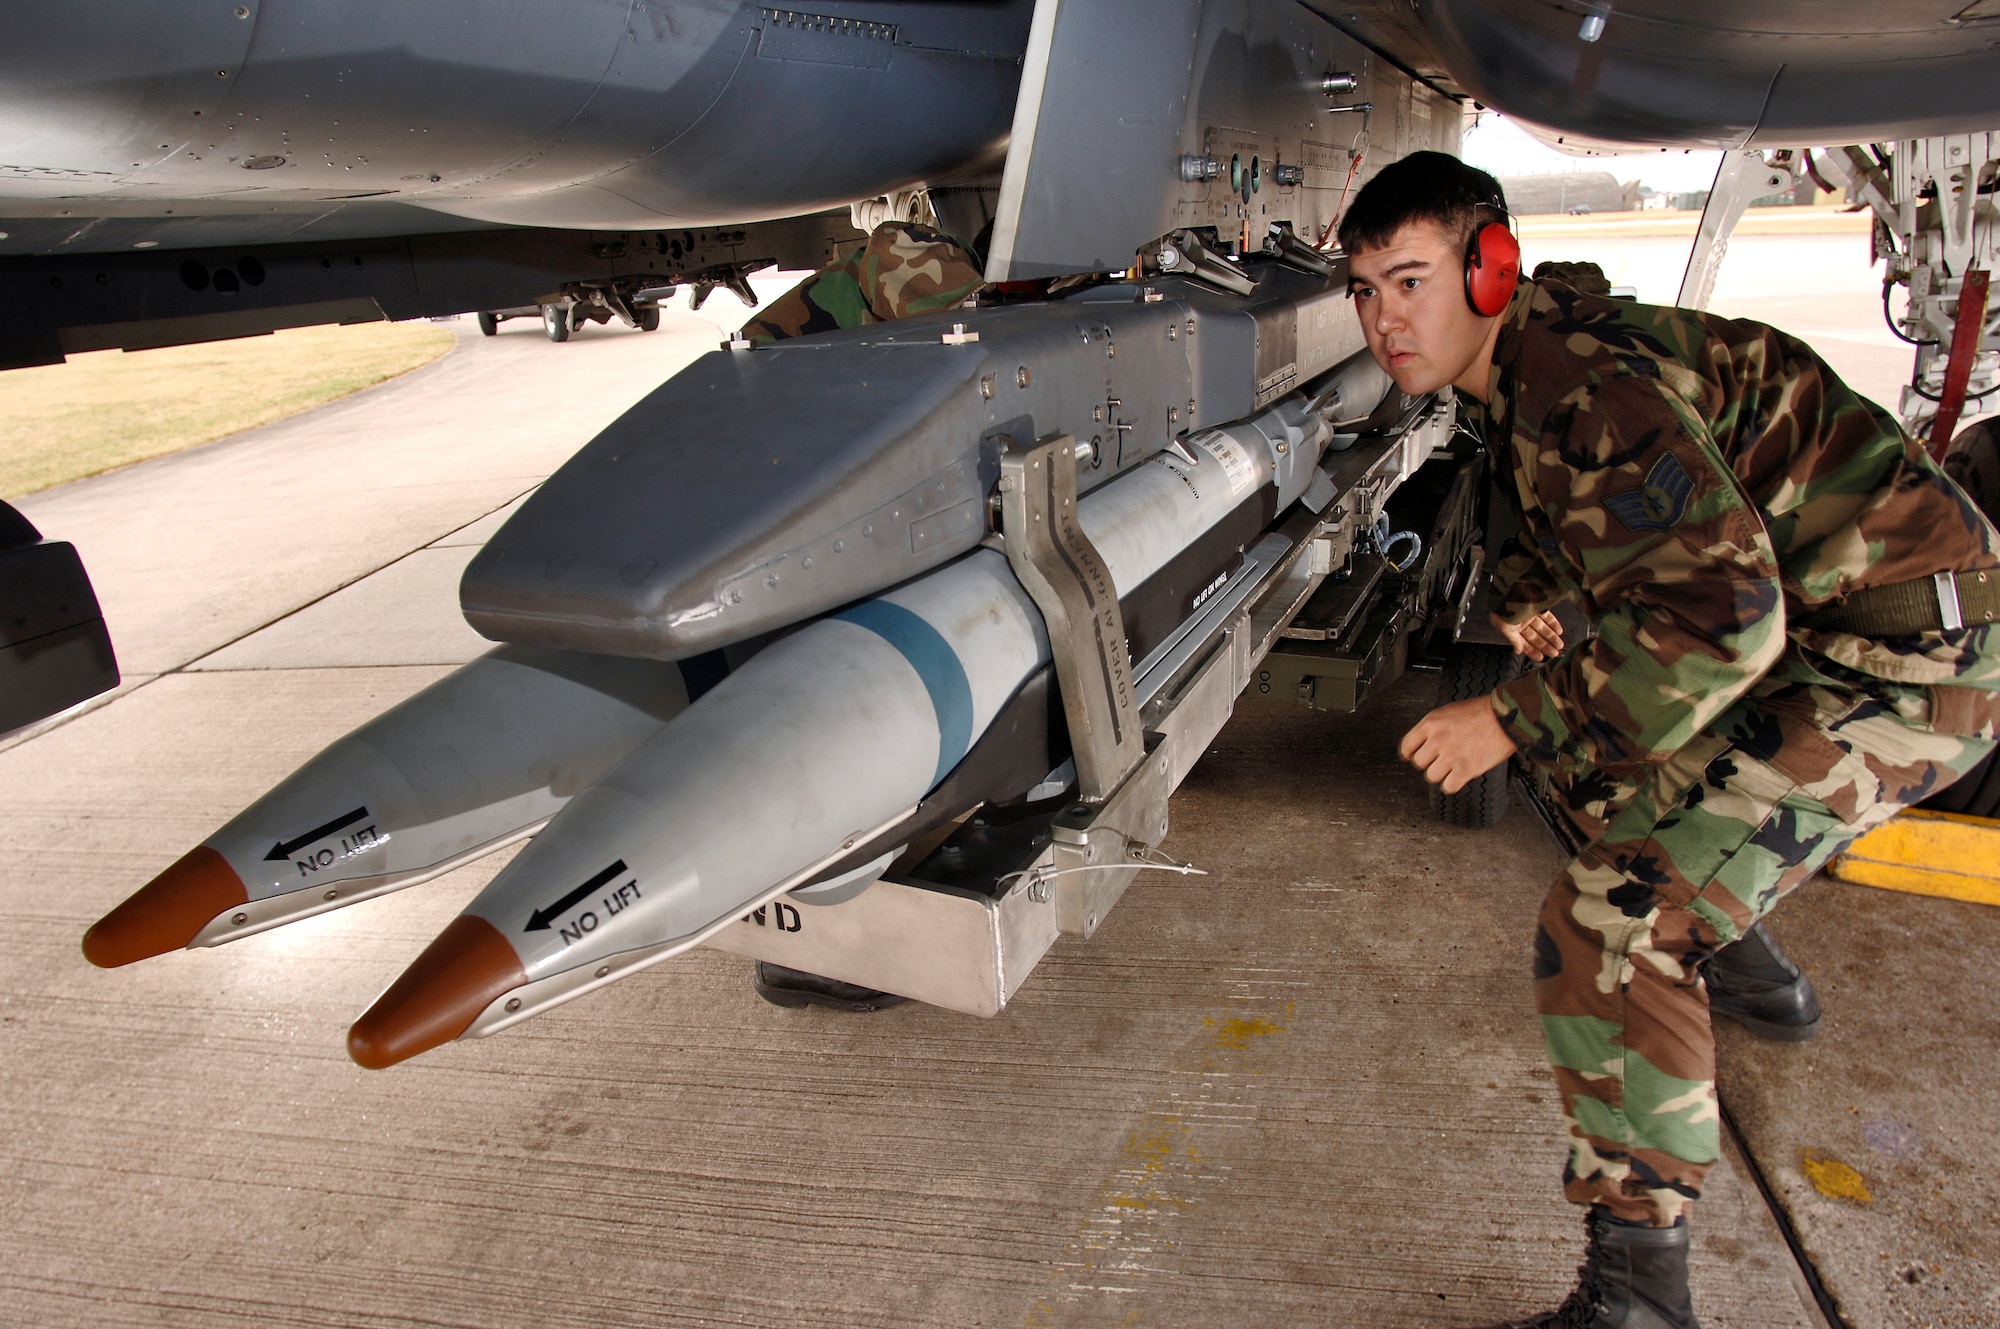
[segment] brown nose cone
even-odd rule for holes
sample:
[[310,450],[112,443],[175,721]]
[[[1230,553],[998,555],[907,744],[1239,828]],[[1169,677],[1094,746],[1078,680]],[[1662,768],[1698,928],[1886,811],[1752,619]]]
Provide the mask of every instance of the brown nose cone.
[[511,944],[489,921],[473,915],[460,915],[349,1029],[348,1046],[352,1059],[364,1068],[383,1069],[459,1037],[479,1014],[499,996],[529,980]]
[[81,945],[86,958],[98,967],[117,967],[187,946],[204,927],[222,913],[249,903],[246,886],[221,854],[205,845],[188,853],[93,925],[85,934]]

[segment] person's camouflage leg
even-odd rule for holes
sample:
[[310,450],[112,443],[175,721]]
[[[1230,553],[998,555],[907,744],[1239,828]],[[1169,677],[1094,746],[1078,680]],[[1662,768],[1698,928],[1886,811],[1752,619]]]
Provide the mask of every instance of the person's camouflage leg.
[[1572,863],[1548,895],[1536,939],[1537,1002],[1572,1138],[1564,1191],[1573,1202],[1600,1205],[1621,1220],[1667,1227],[1683,1214],[1719,1154],[1713,1042],[1699,966],[1718,947],[1732,941],[1855,836],[1956,777],[1992,746],[1988,740],[1933,733],[1880,702],[1837,689],[1800,687],[1738,705],[1719,725],[1658,767],[1644,788],[1620,792],[1608,802],[1621,807],[1604,834]]
[[828,265],[773,302],[742,327],[741,335],[755,344],[937,312],[957,306],[978,291],[984,279],[979,266],[967,249],[939,231],[911,222],[885,222],[871,233],[865,244]]

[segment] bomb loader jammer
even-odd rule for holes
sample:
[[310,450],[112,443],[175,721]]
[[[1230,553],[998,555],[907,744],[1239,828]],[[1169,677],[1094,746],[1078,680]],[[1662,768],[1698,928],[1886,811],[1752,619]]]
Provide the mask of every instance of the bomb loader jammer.
[[[512,640],[325,751],[92,928],[84,949],[100,965],[225,942],[424,880],[528,835],[536,838],[353,1027],[349,1048],[364,1065],[385,1066],[457,1037],[481,1037],[702,943],[975,1014],[997,1014],[1059,934],[1090,935],[1167,833],[1168,799],[1247,687],[1269,688],[1263,657],[1313,597],[1358,603],[1333,645],[1367,692],[1449,639],[1476,579],[1480,463],[1454,435],[1449,394],[1403,399],[1363,350],[1337,266],[1297,256],[1226,264],[1249,296],[1195,278],[1105,283],[1062,300],[968,311],[709,355],[663,386],[559,471],[469,566],[463,595],[475,623]],[[708,482],[656,489],[651,513],[628,496],[669,469]],[[1230,371],[1277,362],[1255,390]],[[748,440],[736,456],[709,454],[716,436]],[[806,387],[848,394],[840,411]]]

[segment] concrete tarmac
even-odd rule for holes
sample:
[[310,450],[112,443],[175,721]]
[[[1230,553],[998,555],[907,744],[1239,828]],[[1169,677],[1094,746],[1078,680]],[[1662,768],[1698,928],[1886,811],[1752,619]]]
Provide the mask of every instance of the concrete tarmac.
[[[593,328],[556,347],[526,322],[462,341],[436,365],[308,416],[25,500],[38,526],[79,546],[98,584],[129,680],[115,697],[0,749],[0,915],[15,949],[1,979],[0,1322],[42,1325],[606,1326],[611,1325],[1476,1325],[1551,1305],[1569,1288],[1581,1227],[1558,1193],[1562,1130],[1532,1015],[1526,940],[1557,853],[1522,809],[1490,833],[1439,828],[1393,745],[1431,700],[1419,675],[1355,716],[1244,708],[1175,799],[1169,850],[1209,876],[1141,878],[1090,943],[1061,943],[997,1020],[908,1006],[863,1018],[778,1010],[754,997],[745,960],[701,950],[499,1035],[375,1074],[347,1061],[344,1028],[505,862],[504,853],[412,890],[227,946],[97,972],[76,949],[89,923],[326,743],[484,649],[456,615],[456,572],[512,503],[600,427],[741,317],[715,305],[647,334]],[[1991,1231],[1993,1034],[1976,963],[1999,939],[1992,912],[1814,882],[1779,918],[1779,934],[1829,979],[1829,1034],[1802,1050],[1725,1037],[1724,1094],[1756,1162],[1725,1158],[1697,1215],[1695,1294],[1707,1326],[1818,1329],[1822,1321],[1754,1176],[1778,1192],[1853,1329],[2000,1320]],[[1821,1194],[1803,1169],[1805,1153],[1847,1162],[1872,1186],[1869,1201]],[[1922,1013],[1943,984],[1964,1034]],[[1909,996],[1899,1025],[1876,1016],[1882,991]]]

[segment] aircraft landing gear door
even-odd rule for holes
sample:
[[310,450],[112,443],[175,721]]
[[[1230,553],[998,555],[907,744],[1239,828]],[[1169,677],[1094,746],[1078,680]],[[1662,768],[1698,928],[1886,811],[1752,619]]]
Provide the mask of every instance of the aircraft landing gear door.
[[1790,189],[1796,181],[1799,167],[1794,153],[1783,149],[1767,159],[1761,151],[1751,150],[1725,153],[1705,205],[1677,299],[1677,306],[1693,309],[1707,309],[1727,248],[1728,240],[1752,199]]
[[1171,782],[1162,748],[1143,734],[1117,593],[1107,568],[1076,519],[1076,441],[1059,434],[1028,445],[1015,444],[1003,455],[1000,483],[1002,529],[1009,563],[1045,618],[1078,774],[1078,801],[1059,813],[1052,828],[1053,871],[1049,874],[1061,933],[1089,938],[1139,870],[1138,863],[1165,838]]
[[0,735],[31,724],[118,685],[119,675],[108,632],[82,562],[72,544],[44,540],[34,526],[11,506],[0,502]]

